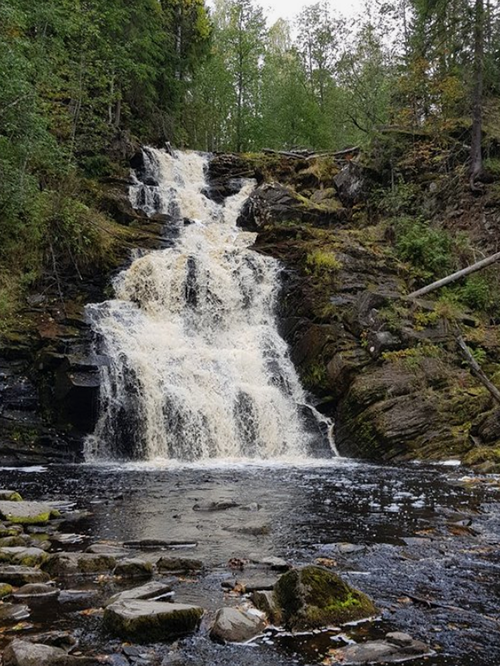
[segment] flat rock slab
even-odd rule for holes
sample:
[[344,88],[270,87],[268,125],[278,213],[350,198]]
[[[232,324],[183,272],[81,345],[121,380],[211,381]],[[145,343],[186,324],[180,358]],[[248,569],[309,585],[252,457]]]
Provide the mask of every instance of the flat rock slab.
[[12,523],[29,525],[45,523],[49,522],[50,518],[59,514],[53,507],[45,503],[30,501],[0,501],[0,517]]
[[198,629],[204,610],[200,607],[184,604],[153,601],[130,600],[117,602],[107,607],[104,614],[104,622],[109,631],[122,638],[144,643],[167,640],[193,633]]
[[222,587],[232,589],[235,587],[239,587],[242,592],[251,592],[263,590],[273,590],[274,587],[278,580],[277,576],[271,576],[261,573],[257,573],[254,575],[250,575],[243,577],[239,577],[235,580],[227,580],[222,582]]
[[15,640],[4,650],[3,661],[4,666],[90,666],[96,663],[94,659],[72,656],[67,654],[63,649],[46,645],[33,643],[27,641]]
[[339,663],[346,664],[351,664],[394,663],[426,656],[432,654],[432,650],[427,645],[422,642],[415,640],[410,636],[399,632],[395,632],[386,636],[385,640],[369,641],[365,643],[354,645],[349,645],[336,651],[333,656]]
[[120,592],[116,594],[106,601],[104,605],[107,606],[119,601],[140,600],[151,600],[172,593],[172,587],[170,583],[163,583],[159,581],[154,581],[144,585]]
[[260,634],[264,630],[266,623],[261,616],[234,608],[222,608],[217,611],[214,623],[210,631],[210,637],[215,641],[223,643],[234,642],[244,642],[249,640]]
[[7,622],[18,622],[29,617],[30,613],[29,607],[25,605],[19,604],[14,604],[2,603],[0,606],[0,623]]
[[114,556],[110,555],[86,553],[68,552],[63,552],[50,555],[43,565],[43,569],[54,576],[83,575],[112,572],[116,565],[116,560]]
[[0,566],[0,582],[1,582],[16,586],[21,586],[27,584],[47,582],[50,578],[46,572],[33,568],[25,566],[7,565],[3,566]]
[[31,567],[39,565],[47,559],[48,555],[44,550],[34,547],[13,546],[11,547],[4,547],[0,548],[0,561],[5,561],[14,564],[18,564]]
[[163,571],[179,572],[198,571],[203,568],[203,562],[197,559],[176,557],[161,557],[156,564],[158,570]]

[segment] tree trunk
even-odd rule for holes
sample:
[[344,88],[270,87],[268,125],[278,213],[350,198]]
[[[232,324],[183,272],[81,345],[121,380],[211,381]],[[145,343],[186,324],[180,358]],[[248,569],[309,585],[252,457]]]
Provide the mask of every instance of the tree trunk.
[[476,189],[475,184],[482,172],[482,153],[481,149],[482,129],[482,108],[483,86],[484,50],[484,4],[483,0],[475,0],[475,7],[474,48],[474,86],[472,104],[472,134],[471,149],[470,180],[471,189]]

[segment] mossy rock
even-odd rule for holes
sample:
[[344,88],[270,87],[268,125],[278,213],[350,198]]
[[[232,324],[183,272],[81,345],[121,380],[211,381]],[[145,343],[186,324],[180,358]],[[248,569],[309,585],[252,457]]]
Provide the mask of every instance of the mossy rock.
[[12,594],[14,588],[10,585],[5,583],[0,583],[0,599],[2,599]]
[[294,569],[281,576],[274,589],[276,599],[281,610],[283,621],[286,627],[293,630],[307,630],[364,619],[377,614],[377,609],[371,600],[363,593],[350,586],[337,575],[328,570],[321,567],[311,565],[300,569]]
[[0,490],[0,501],[23,501],[23,499],[21,495],[16,491],[10,490]]

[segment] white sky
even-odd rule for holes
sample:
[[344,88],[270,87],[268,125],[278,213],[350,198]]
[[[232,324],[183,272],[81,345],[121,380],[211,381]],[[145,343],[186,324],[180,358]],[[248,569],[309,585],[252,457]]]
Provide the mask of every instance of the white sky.
[[[289,20],[293,20],[303,8],[308,5],[314,4],[320,0],[255,0],[255,4],[261,6],[265,10],[268,20],[268,25],[271,26],[277,19],[282,18]],[[337,12],[347,17],[355,16],[360,13],[364,5],[364,0],[329,0],[328,4],[330,5],[334,18]],[[207,0],[207,6],[213,6],[212,0]]]
[[[268,18],[268,24],[270,25],[279,18],[292,19],[307,5],[315,4],[319,0],[257,0],[256,3],[263,7],[267,14]],[[347,17],[353,16],[359,13],[362,9],[364,4],[363,0],[329,0],[328,4],[330,5],[334,17],[337,12]]]

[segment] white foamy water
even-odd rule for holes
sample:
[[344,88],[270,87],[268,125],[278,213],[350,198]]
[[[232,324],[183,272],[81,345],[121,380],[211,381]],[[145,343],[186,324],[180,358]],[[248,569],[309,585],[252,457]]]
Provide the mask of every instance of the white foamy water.
[[275,308],[279,282],[279,265],[275,260],[250,250],[255,234],[240,231],[236,226],[237,215],[255,183],[246,181],[238,194],[228,198],[222,206],[204,196],[206,157],[196,153],[175,153],[146,149],[146,185],[138,180],[131,190],[132,203],[150,214],[157,212],[169,215],[168,230],[179,230],[174,246],[139,257],[114,280],[116,299],[88,307],[88,317],[97,336],[99,349],[110,361],[101,371],[100,415],[95,432],[87,441],[88,460],[125,458],[139,460],[168,459],[186,461],[217,459],[285,459],[306,457],[312,435],[307,433],[300,416],[305,397],[285,345],[276,328]]

